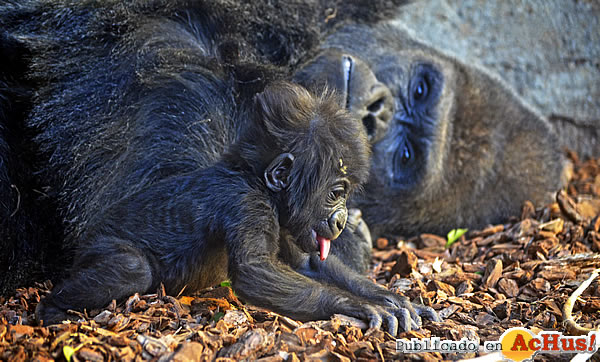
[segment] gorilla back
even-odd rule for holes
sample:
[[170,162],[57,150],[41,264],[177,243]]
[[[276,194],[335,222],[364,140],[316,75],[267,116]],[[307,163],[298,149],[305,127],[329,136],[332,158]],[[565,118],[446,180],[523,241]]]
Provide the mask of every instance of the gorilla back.
[[[212,163],[237,136],[240,124],[225,114],[236,97],[256,93],[271,79],[290,71],[285,67],[278,69],[254,66],[244,69],[243,63],[292,64],[318,42],[318,35],[326,29],[321,16],[330,2],[301,1],[290,3],[286,11],[275,13],[269,1],[256,3],[178,0],[174,1],[155,0],[147,2],[76,2],[48,1],[8,2],[0,7],[3,30],[22,42],[32,55],[26,59],[29,65],[27,77],[37,90],[34,107],[27,120],[27,126],[41,132],[36,141],[48,162],[41,178],[51,186],[50,194],[60,193],[69,235],[76,235],[101,206],[115,201],[163,174],[193,166],[202,167]],[[404,0],[388,2],[350,1],[327,26],[358,15],[369,21],[388,14]],[[139,124],[144,114],[156,118],[159,113],[185,126],[183,135],[168,125],[149,123]],[[128,157],[123,154],[145,147],[144,157]],[[157,140],[170,143],[169,154],[157,145]],[[221,121],[211,122],[210,112],[218,114]],[[136,174],[124,174],[123,170],[137,170]],[[193,99],[204,99],[201,105],[194,104]],[[232,70],[227,64],[237,63],[238,67]],[[235,93],[223,93],[225,89],[236,89]],[[221,79],[222,83],[211,82],[215,77]],[[163,94],[169,94],[172,99],[166,100]],[[261,17],[270,13],[268,21]],[[105,189],[109,195],[99,196]]]

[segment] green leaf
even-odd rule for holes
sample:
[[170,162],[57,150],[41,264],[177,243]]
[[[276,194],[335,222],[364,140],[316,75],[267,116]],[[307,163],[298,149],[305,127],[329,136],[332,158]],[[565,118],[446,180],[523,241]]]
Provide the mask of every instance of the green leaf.
[[237,295],[233,289],[232,285],[230,280],[226,280],[220,283],[221,288],[222,287],[227,287],[231,288],[234,296],[237,297]]
[[64,346],[63,349],[63,353],[65,357],[66,360],[70,362],[72,357],[76,350],[73,348],[69,346]]
[[447,235],[447,242],[445,246],[447,249],[463,235],[468,231],[468,229],[464,229],[458,228],[460,229],[452,229]]
[[219,312],[215,313],[212,319],[213,320],[216,322],[217,322],[222,318],[224,317],[225,313],[223,312]]

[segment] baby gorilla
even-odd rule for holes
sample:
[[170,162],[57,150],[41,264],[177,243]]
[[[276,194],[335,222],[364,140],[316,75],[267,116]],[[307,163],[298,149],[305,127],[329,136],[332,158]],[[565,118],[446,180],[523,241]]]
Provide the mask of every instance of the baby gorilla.
[[163,282],[169,294],[183,290],[192,291],[215,285],[229,276],[237,293],[248,302],[300,319],[327,318],[337,312],[371,321],[371,326],[378,327],[385,321],[390,333],[396,334],[399,325],[406,330],[419,323],[421,313],[436,320],[434,310],[422,306],[415,308],[405,299],[378,286],[347,267],[333,255],[328,258],[330,241],[337,238],[345,227],[347,217],[346,200],[353,189],[367,178],[369,163],[366,137],[361,125],[340,108],[332,95],[314,97],[301,86],[277,82],[255,97],[252,121],[246,122],[237,142],[231,145],[220,160],[210,166],[181,175],[168,177],[114,203],[102,216],[92,220],[80,238],[81,242],[70,277],[54,288],[51,294],[40,303],[36,312],[38,318],[49,324],[67,318],[66,310],[103,307],[113,299],[122,300],[131,294],[153,291]]

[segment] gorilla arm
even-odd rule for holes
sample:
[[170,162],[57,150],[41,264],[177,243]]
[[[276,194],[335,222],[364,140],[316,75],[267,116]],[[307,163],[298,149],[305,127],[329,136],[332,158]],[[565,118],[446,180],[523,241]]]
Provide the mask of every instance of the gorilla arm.
[[[346,273],[343,277],[347,282],[327,283],[326,277],[321,280],[315,279],[308,273],[300,273],[294,269],[300,267],[299,271],[304,271],[301,266],[307,264],[309,257],[307,253],[303,253],[285,230],[281,230],[272,210],[262,202],[255,200],[244,204],[253,205],[251,210],[245,210],[237,215],[252,215],[252,217],[240,219],[228,233],[227,238],[229,257],[229,275],[236,293],[248,302],[300,320],[327,319],[336,312],[368,321],[371,327],[380,328],[385,321],[389,334],[396,335],[398,328],[398,321],[392,309],[370,302],[366,298],[353,294],[353,290],[345,287],[365,278],[347,268],[332,271],[331,280],[335,272]],[[316,261],[321,261],[318,252],[312,253]],[[331,254],[328,259],[335,258]]]
[[83,237],[82,243],[90,246],[80,248],[73,266],[71,276],[58,285],[38,306],[36,312],[38,319],[50,324],[68,318],[67,309],[79,310],[102,307],[113,299],[122,300],[135,292],[146,293],[164,282],[168,293],[176,293],[187,285],[187,291],[193,291],[213,285],[224,279],[226,269],[237,293],[249,302],[301,320],[328,318],[337,312],[369,321],[372,327],[380,327],[384,319],[390,333],[395,334],[398,328],[397,319],[383,308],[354,295],[349,291],[312,279],[293,270],[290,266],[301,262],[279,256],[280,246],[290,242],[289,234],[281,230],[270,202],[261,192],[253,192],[244,181],[232,179],[230,171],[210,169],[170,178],[123,200],[112,207]]
[[[399,330],[408,331],[413,328],[421,326],[421,316],[434,321],[439,321],[439,318],[434,310],[430,307],[411,303],[407,298],[394,293],[374,283],[348,266],[346,262],[341,260],[337,255],[332,255],[324,261],[320,260],[317,254],[313,253],[300,256],[301,263],[297,267],[298,272],[320,282],[333,285],[354,295],[373,303],[396,317],[399,323]],[[355,242],[356,234],[347,234],[344,238],[344,242]]]

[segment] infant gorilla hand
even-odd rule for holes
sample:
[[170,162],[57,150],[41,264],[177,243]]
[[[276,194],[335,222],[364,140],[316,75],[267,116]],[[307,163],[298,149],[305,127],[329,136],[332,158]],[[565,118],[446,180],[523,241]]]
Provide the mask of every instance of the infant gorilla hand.
[[433,308],[419,304],[411,303],[407,297],[398,295],[389,291],[385,291],[382,296],[384,305],[387,311],[393,314],[398,318],[399,324],[399,328],[402,330],[408,331],[414,328],[420,328],[422,324],[421,316],[435,322],[439,322],[440,318],[439,317]]
[[374,309],[368,305],[368,309],[372,308],[375,313],[369,318],[370,322],[370,327],[375,327],[380,328],[383,320],[387,321],[387,331],[395,337],[397,331],[408,331],[422,327],[422,317],[438,323],[441,320],[433,308],[419,304],[411,303],[407,297],[398,295],[388,291],[382,294],[382,301],[381,305],[376,305]]
[[440,320],[433,308],[411,303],[408,298],[394,293],[368,279],[364,275],[370,264],[371,260],[372,241],[368,226],[362,218],[362,212],[358,209],[349,209],[346,227],[339,238],[332,243],[333,255],[325,261],[321,261],[317,254],[311,255],[308,260],[299,267],[297,271],[312,278],[332,284],[352,293],[352,297],[343,298],[344,302],[339,302],[332,308],[337,313],[341,313],[368,321],[370,327],[379,328],[383,326],[391,335],[396,335],[398,331],[408,331],[415,328],[420,328],[422,324],[421,317],[434,321]]
[[[370,322],[380,327],[382,320],[391,320],[390,315],[395,316],[398,322],[398,328],[405,331],[421,327],[421,317],[434,321],[440,321],[439,317],[433,308],[417,304],[411,303],[408,298],[391,292],[382,288],[374,298],[368,298],[380,305],[368,307],[372,315],[379,317],[369,318]],[[351,256],[351,259],[364,261],[366,270],[370,261],[372,245],[372,238],[368,226],[362,217],[362,213],[359,209],[353,208],[348,210],[348,219],[346,228],[354,235],[354,241],[357,245],[358,255]],[[392,327],[388,324],[388,330]],[[382,314],[382,305],[384,313]],[[344,260],[348,261],[348,257]]]
[[360,243],[362,246],[367,247],[370,252],[372,245],[372,239],[370,231],[366,223],[362,217],[362,213],[360,209],[354,208],[349,208],[348,211],[348,216],[346,226],[356,237],[356,242]]
[[437,322],[441,320],[436,312],[430,307],[411,303],[408,298],[395,294],[391,292],[387,292],[381,304],[376,303],[371,300],[368,302],[359,300],[343,301],[344,307],[340,312],[369,322],[369,328],[376,328],[381,329],[383,326],[387,332],[394,336],[399,332],[408,331],[422,327],[421,317]]

